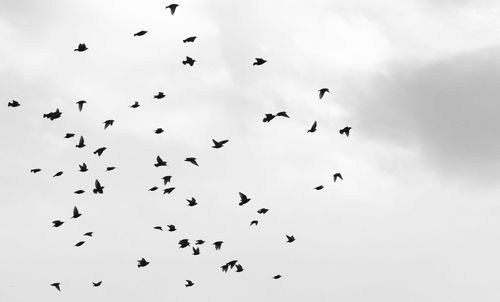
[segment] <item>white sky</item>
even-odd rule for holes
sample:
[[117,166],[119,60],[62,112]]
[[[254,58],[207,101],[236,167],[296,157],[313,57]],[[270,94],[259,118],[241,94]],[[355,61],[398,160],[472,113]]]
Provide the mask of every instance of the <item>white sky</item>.
[[[500,130],[498,98],[500,74],[500,3],[492,1],[328,0],[182,1],[173,17],[164,8],[169,2],[73,0],[32,1],[2,0],[0,4],[0,98],[5,102],[0,112],[2,145],[0,183],[0,301],[18,302],[39,301],[235,301],[498,301],[500,297],[499,223]],[[177,241],[184,238],[207,240],[198,257],[177,247]],[[171,175],[176,190],[170,195],[146,191],[153,186],[162,186],[163,175]],[[237,258],[246,271],[221,273],[220,265]],[[263,114],[285,110],[292,118],[262,123]],[[63,117],[52,122],[41,117],[58,107]],[[90,193],[96,177],[105,188],[103,196]],[[158,232],[153,226],[175,224],[178,232]],[[211,139],[230,139],[222,149],[211,149]],[[237,205],[240,190],[253,199],[242,208]],[[317,89],[328,86],[333,93],[318,101]],[[153,168],[157,154],[168,162],[169,167]],[[353,127],[350,138],[340,136],[338,130],[348,125]],[[180,64],[187,55],[197,60],[193,68]],[[255,56],[269,60],[264,66],[251,66]],[[198,157],[199,168],[182,161],[189,156]],[[144,257],[152,264],[138,270],[136,260]],[[80,135],[85,136],[87,148],[74,148]],[[75,220],[69,218],[75,204],[83,214]],[[223,248],[216,253],[210,243],[223,239]],[[88,100],[83,112],[77,112],[76,100]],[[102,145],[108,148],[100,158],[91,153]],[[83,53],[72,52],[81,42],[90,49]],[[317,133],[305,134],[315,119],[318,123]],[[115,118],[115,124],[104,131],[102,121]],[[342,172],[345,181],[333,183],[334,172]],[[17,109],[5,106],[13,98],[22,104]],[[199,204],[191,209],[185,200],[194,196]],[[60,228],[51,228],[52,219],[66,221]],[[89,173],[77,172],[80,163],[87,162]],[[286,244],[285,234],[294,234],[297,242]],[[164,100],[152,100],[159,90],[167,94]],[[181,43],[191,35],[199,36],[195,43]],[[262,206],[271,209],[265,216],[256,213]],[[184,288],[186,278],[195,281],[194,287]],[[141,29],[149,31],[144,37],[132,37]],[[62,139],[66,132],[76,133],[75,139]],[[48,285],[60,281],[62,293]],[[161,136],[152,133],[159,126],[166,130]],[[136,100],[142,104],[137,110],[128,108]],[[94,238],[82,238],[82,234],[93,230]],[[259,219],[258,227],[248,227],[252,219]],[[90,283],[101,280],[102,286],[94,289]],[[72,193],[80,188],[88,192],[78,196]],[[104,172],[106,166],[117,166],[116,171]],[[31,168],[42,168],[39,174],[28,173]],[[73,247],[80,239],[87,241],[82,247]],[[65,171],[60,178],[51,178],[59,170]],[[311,190],[322,183],[325,190]]]

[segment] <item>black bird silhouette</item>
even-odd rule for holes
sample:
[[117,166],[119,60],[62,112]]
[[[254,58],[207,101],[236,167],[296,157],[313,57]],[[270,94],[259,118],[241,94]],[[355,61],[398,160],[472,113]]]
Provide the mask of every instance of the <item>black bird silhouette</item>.
[[244,193],[239,192],[240,202],[239,201],[239,206],[241,206],[249,202],[251,199],[247,197]]
[[190,199],[186,199],[187,202],[188,200],[188,206],[192,207],[193,206],[197,205],[196,199],[193,197]]
[[149,191],[155,191],[159,188],[156,186],[154,186],[150,188]]
[[77,247],[82,246],[85,242],[86,241],[80,241],[74,245]]
[[291,243],[295,241],[295,237],[292,235],[288,236],[290,235],[286,235],[287,241],[287,243]]
[[81,212],[80,214],[79,212],[76,206],[75,206],[73,210],[73,215],[74,216],[70,217],[75,219],[81,216]]
[[186,287],[190,287],[194,285],[194,283],[190,280],[186,280],[185,288]]
[[82,235],[85,236],[92,237],[93,233],[94,232],[87,232],[84,234]]
[[341,174],[342,173],[336,173],[333,175],[334,181],[335,182],[336,182],[338,178],[339,179],[343,180],[343,178]]
[[81,112],[83,108],[83,105],[88,102],[84,101],[86,100],[79,100],[81,101],[77,101],[76,103],[78,106],[78,110]]
[[106,147],[102,147],[98,149],[93,152],[93,154],[98,154],[96,155],[101,156],[103,152],[107,149]]
[[252,222],[251,220],[250,226],[254,225],[258,225],[258,220],[253,220]]
[[162,92],[158,92],[158,94],[153,97],[156,99],[161,99],[165,97],[165,94]]
[[326,92],[330,93],[329,89],[327,88],[321,88],[323,89],[319,89],[319,99],[322,99],[324,95]]
[[177,230],[175,226],[176,225],[167,225],[169,233],[170,232],[172,232]]
[[196,36],[193,36],[189,37],[183,40],[183,43],[192,42],[194,42],[197,37]]
[[253,63],[254,67],[256,65],[261,65],[267,62],[267,60],[260,58],[255,58],[255,62]]
[[316,190],[320,190],[324,188],[324,186],[322,185],[320,185],[314,188]]
[[97,179],[95,181],[95,188],[93,189],[93,193],[96,194],[103,194],[104,185],[103,187]]
[[193,249],[193,255],[199,255],[200,253],[200,249],[195,247],[191,248]]
[[175,187],[168,187],[170,188],[166,188],[163,190],[163,194],[170,194],[174,189],[175,191]]
[[77,194],[82,194],[86,191],[82,190],[78,190],[73,193]]
[[264,123],[268,123],[273,119],[275,118],[275,115],[270,113],[266,113],[268,114],[265,114],[265,116],[263,120]]
[[188,246],[190,246],[189,240],[187,239],[183,239],[178,242],[179,246],[179,248],[184,248]]
[[227,264],[231,269],[234,268],[235,264],[236,266],[237,260],[231,260],[233,261],[229,261]]
[[195,60],[188,56],[186,56],[186,59],[182,61],[183,66],[184,65],[189,64],[187,65],[193,66],[196,60]]
[[348,137],[349,137],[350,130],[353,128],[350,127],[344,127],[344,128],[339,131],[339,132],[341,135],[344,134]]
[[53,177],[57,177],[62,175],[63,173],[63,171],[61,171],[57,172],[57,173],[53,175]]
[[205,241],[200,239],[201,240],[196,240],[195,244],[197,245],[201,245],[205,243]]
[[134,36],[142,36],[146,34],[148,32],[144,30],[142,30],[134,34]]
[[33,168],[35,169],[31,169],[30,172],[35,174],[36,173],[40,172],[42,170],[38,168]]
[[95,287],[99,287],[102,283],[102,281],[97,281],[99,282],[92,282],[93,286]]
[[288,118],[289,118],[288,114],[284,111],[280,111],[282,112],[279,112],[275,115],[278,116]]
[[170,9],[171,15],[174,15],[176,8],[180,5],[176,4],[171,4],[167,6],[166,5],[166,9]]
[[47,113],[48,114],[43,114],[43,118],[46,118],[51,120],[52,121],[61,117],[62,113],[62,111],[61,113],[57,107],[56,111]]
[[184,161],[192,163],[194,165],[198,166],[198,164],[195,157],[189,157],[184,160]]
[[155,167],[166,166],[167,166],[167,162],[161,159],[162,158],[158,155],[156,159],[157,163],[154,164]]
[[112,171],[117,168],[113,166],[108,166],[110,167],[106,167],[106,171]]
[[230,140],[215,141],[217,140],[212,139],[213,144],[215,144],[211,147],[217,149],[219,148],[221,148]]
[[139,269],[140,267],[144,267],[148,265],[150,262],[147,261],[143,258],[139,259],[141,260],[137,260]]
[[82,148],[86,146],[84,142],[84,137],[82,136],[80,136],[79,143],[75,146],[78,148]]
[[279,279],[283,276],[279,275],[275,275],[274,277],[273,275],[273,279]]
[[212,244],[215,246],[215,250],[220,250],[221,247],[223,243],[223,241],[217,241]]
[[103,122],[104,124],[104,129],[107,129],[108,127],[113,125],[114,121],[115,120],[107,120]]
[[168,175],[169,176],[163,176],[162,178],[164,185],[165,185],[171,181],[172,176]]
[[140,105],[138,101],[135,101],[134,104],[133,104],[129,107],[133,108],[137,108],[141,106]]
[[158,230],[163,231],[162,227],[160,226],[156,226],[152,229],[154,229]]
[[306,131],[308,132],[306,133],[314,133],[317,129],[317,121],[314,121],[314,122],[310,129]]
[[79,165],[80,172],[84,172],[88,171],[88,169],[86,163],[81,164],[83,165]]
[[85,43],[81,43],[77,46],[79,47],[74,50],[75,51],[82,52],[88,50],[87,45],[86,47]]
[[75,136],[75,134],[73,133],[65,133],[67,134],[63,137],[66,138],[71,138]]
[[156,128],[158,129],[154,130],[155,135],[156,134],[160,134],[164,132],[165,131],[161,128]]
[[58,283],[53,283],[49,285],[54,287],[59,291],[61,291],[60,287],[60,283],[56,282]]
[[227,272],[229,268],[230,267],[226,264],[225,264],[221,266],[222,271],[226,273],[227,273]]
[[262,214],[266,214],[269,210],[266,208],[262,208],[258,210],[257,213]]
[[236,269],[236,272],[242,272],[244,270],[241,264],[237,264],[235,265]]
[[64,222],[59,220],[54,220],[53,222],[52,220],[53,226],[54,227],[58,227],[62,225],[63,223],[64,225]]
[[15,107],[13,108],[20,106],[20,103],[14,100],[13,100],[9,102],[8,103],[8,107]]

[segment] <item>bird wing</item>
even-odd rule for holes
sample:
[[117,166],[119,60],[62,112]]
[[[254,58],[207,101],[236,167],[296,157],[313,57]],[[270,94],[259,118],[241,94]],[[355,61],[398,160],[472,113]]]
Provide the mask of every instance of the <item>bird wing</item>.
[[75,206],[73,210],[73,216],[75,216],[79,215],[79,212],[76,206]]
[[246,195],[243,193],[239,192],[240,199],[243,201],[243,200],[247,200],[248,199]]

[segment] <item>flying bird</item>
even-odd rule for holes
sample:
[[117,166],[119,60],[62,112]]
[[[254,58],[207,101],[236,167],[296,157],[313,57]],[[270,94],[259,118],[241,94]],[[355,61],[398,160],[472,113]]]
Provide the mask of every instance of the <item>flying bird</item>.
[[284,111],[280,111],[282,112],[279,112],[275,115],[278,116],[288,118],[289,118],[288,114]]
[[156,99],[161,99],[165,97],[165,94],[162,92],[158,92],[158,94],[153,97]]
[[275,115],[270,113],[266,113],[268,114],[265,114],[265,116],[263,120],[264,123],[268,123],[273,119],[275,118]]
[[86,100],[79,100],[81,101],[77,101],[76,103],[78,106],[78,110],[81,112],[83,108],[83,105],[88,102],[84,101]]
[[196,36],[193,36],[189,37],[183,40],[183,43],[192,42],[194,42],[197,37]]
[[154,164],[155,167],[166,166],[167,166],[167,162],[161,159],[162,158],[158,155],[156,159],[157,163]]
[[93,232],[87,232],[84,234],[82,235],[85,236],[92,237],[93,236]]
[[154,130],[155,135],[156,134],[160,134],[164,132],[165,131],[161,128],[156,128],[158,129]]
[[279,279],[283,276],[279,275],[275,275],[274,277],[273,275],[273,279]]
[[175,191],[175,187],[171,187],[163,189],[163,194],[170,194],[174,189]]
[[49,285],[54,287],[59,291],[61,291],[60,287],[60,283],[53,283]]
[[322,185],[320,185],[314,188],[316,190],[320,190],[324,188],[324,186]]
[[57,177],[62,175],[63,173],[63,171],[61,171],[57,172],[57,173],[53,175],[53,177]]
[[103,122],[104,125],[104,129],[107,129],[108,127],[113,125],[114,121],[115,120],[107,120]]
[[236,269],[236,272],[242,272],[244,270],[241,264],[237,264],[235,265]]
[[88,171],[88,169],[86,163],[81,164],[83,165],[79,165],[80,172],[84,172]]
[[155,191],[159,188],[156,186],[154,186],[150,188],[149,191]]
[[192,163],[194,165],[198,166],[198,164],[195,157],[189,157],[184,160],[184,161]]
[[217,149],[219,148],[221,148],[230,140],[215,141],[217,140],[212,139],[213,144],[215,144],[211,147]]
[[86,241],[80,241],[74,245],[77,247],[78,247],[82,246],[85,242]]
[[221,266],[222,271],[226,273],[227,273],[227,272],[229,268],[228,264],[225,264]]
[[71,138],[75,136],[75,134],[73,133],[66,133],[64,137],[65,138]]
[[317,121],[314,121],[314,122],[310,129],[306,131],[308,132],[306,133],[314,133],[317,129]]
[[239,201],[239,206],[241,206],[249,202],[251,199],[247,197],[244,193],[239,192],[240,202]]
[[200,239],[201,240],[196,240],[195,244],[197,245],[201,245],[205,243],[205,241]]
[[98,149],[93,152],[93,154],[98,154],[96,155],[101,156],[103,152],[107,149],[106,147],[102,147]]
[[195,247],[192,248],[193,252],[193,255],[199,255],[200,253],[200,249]]
[[131,105],[130,108],[136,108],[140,107],[140,105],[138,101],[135,101],[134,104]]
[[82,148],[86,146],[84,142],[84,137],[82,136],[80,136],[79,143],[75,146],[78,148]]
[[319,99],[322,99],[324,95],[326,92],[330,93],[329,89],[327,88],[321,88],[323,89],[319,89]]
[[176,8],[180,5],[176,4],[171,4],[169,5],[164,8],[169,9],[170,9],[171,15],[174,15]]
[[254,67],[256,65],[261,65],[267,62],[267,60],[260,58],[255,58],[255,62],[253,63]]
[[196,60],[195,60],[188,56],[186,56],[186,59],[182,61],[183,66],[184,65],[189,64],[187,65],[193,66]]
[[60,227],[63,223],[64,225],[64,222],[59,220],[54,220],[53,222],[52,220],[53,226],[54,227]]
[[95,287],[99,287],[102,283],[102,281],[98,281],[100,282],[92,282],[93,286]]
[[138,268],[147,266],[150,262],[147,261],[143,258],[139,259],[141,260],[137,260],[138,264]]
[[106,171],[109,172],[107,171],[112,171],[117,168],[113,166],[109,166],[111,167],[106,167]]
[[292,235],[288,236],[290,235],[286,235],[287,241],[287,243],[291,243],[295,241],[295,237]]
[[194,285],[194,283],[190,280],[186,280],[185,288],[186,287],[190,287]]
[[79,212],[76,206],[75,206],[73,210],[73,215],[74,216],[70,217],[75,219],[81,216],[81,212],[80,214]]
[[164,185],[165,185],[171,181],[172,176],[168,175],[169,176],[163,176],[162,178]]
[[266,208],[262,208],[258,210],[257,213],[262,214],[266,214],[269,210]]
[[82,52],[88,50],[87,45],[86,47],[85,43],[81,43],[77,46],[79,47],[74,50],[75,51]]
[[9,102],[8,103],[8,107],[15,107],[13,108],[20,106],[20,103],[14,100],[13,100]]
[[258,220],[253,220],[252,222],[251,220],[250,226],[254,225],[258,225]]
[[348,137],[349,137],[350,130],[353,128],[350,127],[344,127],[343,129],[339,130],[339,132],[341,135],[344,134]]
[[170,232],[172,232],[177,230],[175,226],[176,225],[167,225],[169,233]]
[[189,240],[187,239],[183,239],[178,242],[179,246],[179,248],[184,248],[188,246],[190,246]]
[[62,111],[61,113],[57,107],[56,111],[47,113],[48,114],[43,114],[43,118],[46,118],[51,120],[52,121],[61,117],[62,113]]
[[95,188],[93,189],[93,193],[96,194],[103,194],[104,185],[103,187],[97,179],[95,181]]
[[146,34],[148,32],[144,30],[142,30],[134,34],[134,36],[142,36]]
[[40,172],[42,170],[38,168],[33,168],[35,169],[31,169],[30,172],[35,174],[36,173]]
[[336,173],[333,175],[334,181],[335,182],[336,182],[338,178],[339,179],[343,180],[343,178],[341,174],[342,173]]
[[221,247],[223,243],[223,241],[217,241],[212,244],[215,246],[215,250],[220,250]]
[[186,199],[187,202],[188,200],[188,206],[192,207],[193,206],[197,205],[196,199],[193,197],[190,199]]
[[80,195],[78,194],[82,194],[86,191],[82,190],[78,190],[73,193]]
[[156,226],[152,228],[158,230],[163,231],[162,227],[160,226]]

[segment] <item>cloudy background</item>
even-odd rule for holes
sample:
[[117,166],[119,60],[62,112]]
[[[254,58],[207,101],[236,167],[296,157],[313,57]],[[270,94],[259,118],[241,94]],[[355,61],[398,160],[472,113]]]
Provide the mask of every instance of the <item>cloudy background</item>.
[[[500,118],[500,3],[485,0],[399,1],[321,0],[183,1],[173,17],[164,8],[169,2],[120,0],[50,1],[0,0],[0,100],[1,169],[0,176],[0,301],[18,302],[39,301],[235,301],[496,301],[500,300],[500,220]],[[198,257],[176,246],[181,238],[207,240]],[[151,186],[163,186],[160,177],[173,174],[174,193],[148,192]],[[219,265],[238,258],[246,271],[222,273]],[[264,113],[286,110],[291,118],[262,123]],[[85,136],[87,148],[75,149],[78,138],[62,139],[67,131]],[[52,122],[41,116],[58,108],[63,112],[62,118]],[[155,225],[176,224],[177,233],[153,231]],[[103,196],[90,193],[96,178],[106,187]],[[231,140],[223,149],[211,149],[211,138]],[[240,190],[253,200],[241,208],[237,204]],[[169,163],[169,167],[152,167],[158,154]],[[187,54],[197,60],[193,68],[180,64]],[[348,125],[354,128],[349,138],[339,135],[338,130]],[[328,86],[332,92],[319,101],[317,89]],[[152,264],[139,270],[135,261],[143,256]],[[198,157],[199,168],[182,161],[187,156]],[[84,215],[75,220],[69,218],[75,204]],[[255,56],[269,60],[260,67],[251,66]],[[81,114],[74,103],[81,98],[88,102]],[[216,253],[210,243],[223,239],[223,248]],[[90,49],[83,53],[72,52],[83,41]],[[341,171],[345,181],[333,183],[332,174]],[[108,148],[100,158],[91,153],[102,145]],[[103,131],[103,120],[116,119],[115,125]],[[200,205],[189,208],[185,198],[195,197]],[[284,234],[294,234],[298,241],[288,245]],[[89,173],[77,172],[80,163],[87,162]],[[166,93],[165,100],[152,100],[158,90]],[[195,43],[182,44],[183,38],[198,35]],[[14,98],[22,105],[13,109],[5,105]],[[50,225],[55,218],[66,222],[58,229]],[[271,209],[265,216],[255,213],[261,206]],[[305,134],[316,119],[318,132]],[[195,287],[184,288],[184,279],[194,280]],[[62,293],[48,285],[60,281]],[[149,32],[143,37],[131,36],[142,29]],[[162,126],[167,132],[156,136],[153,131]],[[103,280],[102,286],[94,289],[90,282]],[[257,227],[248,227],[253,218],[261,221]],[[128,108],[136,100],[143,105],[137,109]],[[321,183],[326,187],[321,192],[311,189]],[[87,231],[94,231],[94,238],[81,237]],[[106,166],[118,166],[114,172],[104,172]],[[73,247],[79,240],[87,240],[81,248]],[[39,174],[28,173],[31,168],[42,168]],[[78,188],[88,191],[82,195],[72,194]],[[62,177],[51,178],[59,170],[65,171]],[[284,278],[272,280],[276,273]]]

